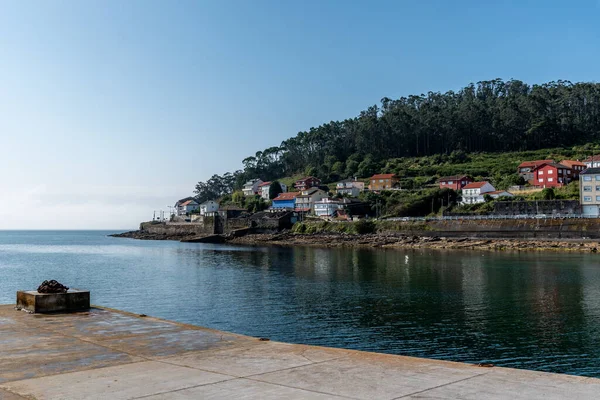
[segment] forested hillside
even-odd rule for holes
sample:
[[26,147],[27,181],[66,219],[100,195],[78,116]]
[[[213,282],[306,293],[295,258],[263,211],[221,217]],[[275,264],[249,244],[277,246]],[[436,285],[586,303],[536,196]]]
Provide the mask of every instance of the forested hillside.
[[276,146],[265,149],[243,160],[243,170],[221,176],[216,175],[208,182],[200,182],[196,192],[205,198],[216,197],[240,187],[245,180],[256,177],[268,180],[300,173],[318,176],[326,182],[351,176],[366,177],[385,164],[384,160],[411,157],[489,152],[527,151],[576,145],[598,141],[600,137],[600,84],[592,83],[551,82],[541,85],[529,85],[517,80],[504,81],[497,79],[472,84],[456,92],[452,91],[444,93],[434,92],[395,99],[383,98],[380,105],[373,105],[354,118],[330,122],[302,132]]

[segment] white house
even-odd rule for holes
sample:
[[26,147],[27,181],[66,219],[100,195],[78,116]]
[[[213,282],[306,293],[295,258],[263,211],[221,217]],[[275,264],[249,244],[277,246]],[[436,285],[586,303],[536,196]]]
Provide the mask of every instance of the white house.
[[600,155],[593,155],[583,160],[583,163],[589,168],[596,168],[600,167]]
[[356,178],[352,179],[347,179],[336,183],[336,194],[348,195],[352,197],[358,196],[361,191],[364,191],[364,182],[360,182]]
[[177,214],[178,216],[182,215],[186,215],[191,212],[196,210],[199,208],[199,204],[194,199],[190,199],[178,204],[177,209]]
[[321,200],[314,202],[314,212],[316,216],[321,217],[332,217],[336,215],[338,210],[343,209],[343,203],[337,199],[325,198]]
[[264,182],[260,179],[256,178],[249,181],[244,184],[242,191],[245,196],[252,196],[256,194],[258,194],[258,189],[259,185]]
[[[272,182],[268,181],[269,182],[264,182],[259,185],[258,188],[258,193],[262,198],[266,200],[270,200],[269,197],[269,192]],[[287,187],[284,183],[279,183],[283,193],[287,192]]]
[[495,188],[487,181],[483,181],[481,182],[473,182],[466,185],[462,188],[462,204],[472,204],[481,203],[485,202],[484,195],[491,192],[495,192]]
[[320,201],[325,198],[328,197],[328,193],[320,189],[315,187],[310,188],[302,191],[300,195],[296,197],[295,208],[299,211],[309,211],[313,209],[315,202]]
[[204,216],[208,213],[212,213],[216,212],[219,208],[219,204],[215,201],[211,200],[209,200],[199,205],[200,215]]

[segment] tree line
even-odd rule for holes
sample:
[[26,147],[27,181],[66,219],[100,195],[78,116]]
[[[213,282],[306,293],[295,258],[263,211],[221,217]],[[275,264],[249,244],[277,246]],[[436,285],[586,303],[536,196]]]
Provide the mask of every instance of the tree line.
[[[318,176],[325,182],[353,176],[367,177],[376,171],[383,159],[449,154],[455,151],[470,152],[499,152],[535,150],[552,147],[571,146],[600,140],[600,83],[573,83],[563,80],[542,84],[530,85],[518,80],[495,79],[471,84],[457,91],[436,92],[393,99],[383,98],[380,104],[369,107],[356,117],[340,121],[332,121],[299,133],[276,146],[268,148],[242,160],[243,169],[224,176],[212,176],[218,182],[226,182],[213,193],[240,188],[246,180],[255,177],[269,180],[301,173]],[[198,194],[203,194],[203,183],[199,181]]]

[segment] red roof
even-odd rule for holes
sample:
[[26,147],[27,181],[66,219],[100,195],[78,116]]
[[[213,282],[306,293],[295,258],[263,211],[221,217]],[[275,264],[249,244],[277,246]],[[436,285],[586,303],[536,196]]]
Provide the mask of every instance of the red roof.
[[600,161],[600,155],[593,155],[595,156],[588,157],[583,161],[585,162]]
[[519,168],[530,167],[534,167],[538,165],[546,163],[551,163],[555,161],[553,160],[537,160],[533,161],[526,161],[521,163],[518,167]]
[[463,187],[463,189],[472,189],[481,188],[488,183],[487,181],[483,181],[481,182],[476,182],[470,183]]
[[270,180],[269,182],[264,182],[258,185],[258,187],[261,187],[266,186],[271,184]]
[[186,206],[188,205],[193,201],[195,200],[187,200],[189,201],[185,201],[185,202],[180,204],[180,206]]
[[306,177],[298,180],[295,182],[304,182],[310,179],[314,180],[318,180],[320,179],[310,176],[308,177]]
[[375,174],[377,175],[373,175],[370,179],[391,179],[397,176],[394,174]]
[[569,167],[553,162],[549,162],[551,163],[544,163],[540,164],[534,168],[534,170],[538,170],[548,166],[555,168],[559,168],[570,169]]
[[559,163],[561,164],[570,168],[572,168],[573,166],[588,167],[583,162],[571,160],[564,160]]
[[284,193],[280,193],[275,199],[272,200],[291,200],[296,198],[300,193],[301,192],[288,192]]

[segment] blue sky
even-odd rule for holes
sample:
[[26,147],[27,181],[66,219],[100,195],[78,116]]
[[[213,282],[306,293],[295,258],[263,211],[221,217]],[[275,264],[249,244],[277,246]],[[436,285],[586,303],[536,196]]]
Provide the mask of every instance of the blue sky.
[[51,1],[29,2],[0,0],[0,132],[1,154],[0,229],[133,228],[179,198],[190,195],[196,182],[216,174],[241,168],[241,159],[320,123],[353,116],[382,98],[457,89],[471,82],[496,78],[517,78],[533,84],[554,80],[597,81],[600,52],[600,1],[378,1],[177,1]]

